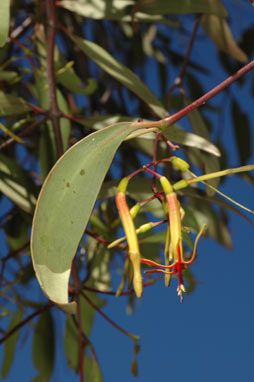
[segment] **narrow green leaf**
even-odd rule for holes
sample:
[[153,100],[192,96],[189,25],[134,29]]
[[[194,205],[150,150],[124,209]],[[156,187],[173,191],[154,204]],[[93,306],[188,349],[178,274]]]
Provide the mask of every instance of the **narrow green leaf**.
[[125,86],[144,101],[157,116],[161,118],[165,118],[168,114],[167,110],[164,107],[161,102],[143,82],[126,66],[122,64],[118,61],[109,53],[104,49],[98,45],[90,41],[82,39],[76,36],[70,35],[72,39],[88,57],[92,60],[106,72]]
[[24,143],[24,142],[21,138],[16,135],[10,130],[7,128],[0,122],[0,129],[6,133],[8,135],[13,138],[16,142],[20,143]]
[[[17,331],[5,341],[4,346],[4,353],[1,372],[2,377],[4,380],[7,376],[9,372],[14,358],[16,345],[20,331]],[[21,321],[22,317],[22,312],[20,309],[13,317],[11,320],[9,325],[7,331],[9,331],[14,327]]]
[[16,115],[28,112],[30,109],[28,105],[26,105],[25,101],[22,99],[18,97],[11,94],[6,94],[2,91],[0,91],[0,116],[9,116]]
[[23,210],[29,213],[33,212],[36,201],[36,194],[32,183],[30,179],[27,175],[14,159],[9,158],[2,154],[0,154],[0,191],[8,197],[11,201],[17,205]]
[[25,214],[18,210],[12,218],[12,219],[7,220],[7,221],[4,225],[4,229],[9,248],[10,251],[14,251],[26,244],[29,240],[28,236],[28,232],[30,227],[31,221],[28,222],[25,218]]
[[214,42],[220,50],[229,55],[240,62],[244,63],[248,63],[248,57],[243,50],[239,47],[235,41],[231,31],[225,18],[219,17],[216,15],[204,15],[202,18],[202,24],[205,30],[208,35]]
[[75,303],[68,304],[68,283],[72,261],[87,224],[102,183],[117,149],[126,136],[137,128],[127,122],[113,125],[90,135],[75,145],[63,155],[50,172],[42,188],[35,211],[32,229],[31,248],[33,263],[39,283],[47,296],[64,310],[68,312],[75,313]]
[[205,202],[200,200],[196,200],[192,199],[186,207],[185,210],[185,215],[183,220],[183,224],[194,229],[197,233],[200,230],[203,224],[207,224],[206,234],[215,240],[229,249],[232,249],[232,241],[231,236],[226,226],[221,217],[216,214],[215,210],[212,206]]
[[231,110],[235,137],[239,157],[241,165],[245,165],[251,156],[252,148],[252,141],[251,136],[250,123],[247,114],[242,111],[238,103],[234,99],[231,106]]
[[94,92],[97,88],[97,81],[93,78],[88,78],[87,82],[87,86],[84,86],[81,80],[71,67],[70,65],[74,62],[72,61],[73,62],[68,62],[63,68],[59,69],[56,73],[56,81],[69,90],[74,93],[81,94],[89,95],[94,93]]
[[1,0],[0,13],[0,47],[2,47],[5,45],[8,35],[9,30],[10,12],[10,0]]
[[18,78],[18,73],[13,71],[4,71],[0,70],[0,80],[4,81],[11,82],[16,79]]
[[99,365],[97,361],[98,360],[92,359],[87,355],[89,354],[85,354],[84,363],[84,371],[85,381],[88,382],[102,382],[103,380],[103,379]]
[[227,17],[227,12],[225,8],[222,3],[218,0],[205,0],[207,1],[199,0],[172,0],[168,1],[162,0],[138,0],[137,5],[137,9],[151,14],[190,14],[195,13],[210,14],[215,14],[222,17]]
[[38,378],[47,381],[50,377],[52,373],[54,367],[55,347],[55,336],[53,319],[50,311],[47,311],[40,315],[35,327],[33,339],[33,363],[35,367],[39,372]]

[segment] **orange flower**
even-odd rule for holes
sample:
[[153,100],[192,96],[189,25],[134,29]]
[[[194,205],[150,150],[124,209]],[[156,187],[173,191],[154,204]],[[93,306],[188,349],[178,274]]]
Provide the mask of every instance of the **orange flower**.
[[139,299],[142,295],[143,289],[141,271],[140,254],[138,240],[134,223],[129,210],[128,203],[127,205],[125,194],[129,179],[127,178],[123,178],[118,187],[118,190],[116,196],[116,203],[119,213],[120,218],[123,226],[128,244],[128,254],[133,267],[133,284],[136,295]]
[[183,280],[182,271],[190,264],[195,260],[196,254],[197,244],[200,237],[204,231],[206,226],[203,225],[195,241],[193,253],[189,261],[185,261],[183,254],[182,235],[181,220],[180,209],[180,205],[178,201],[177,196],[172,187],[170,183],[163,175],[160,179],[161,184],[165,193],[168,208],[169,218],[170,244],[168,240],[166,244],[170,246],[165,253],[169,253],[169,259],[170,265],[161,265],[152,261],[146,259],[142,259],[141,262],[146,264],[155,266],[167,270],[158,269],[156,270],[146,271],[146,273],[162,272],[170,275],[177,274],[178,276],[178,286],[177,291],[182,303],[183,299],[183,294],[185,291]]

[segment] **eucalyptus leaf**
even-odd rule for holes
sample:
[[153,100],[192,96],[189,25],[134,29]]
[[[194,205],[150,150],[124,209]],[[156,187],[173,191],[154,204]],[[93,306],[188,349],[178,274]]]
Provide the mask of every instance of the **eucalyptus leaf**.
[[227,17],[227,12],[225,8],[222,3],[218,0],[206,0],[205,2],[202,0],[191,0],[193,1],[185,0],[172,0],[168,1],[162,0],[138,0],[137,5],[137,9],[146,12],[150,14],[188,14],[195,13],[210,14],[215,14],[222,17]]
[[25,113],[31,110],[30,108],[23,99],[11,94],[7,94],[2,91],[0,91],[0,116],[9,116],[21,114]]
[[40,379],[48,381],[53,371],[54,366],[55,350],[55,335],[53,319],[50,311],[46,311],[40,315],[35,327],[33,339],[33,363],[35,367],[39,372],[37,379]]
[[252,149],[252,142],[251,133],[250,122],[247,115],[241,108],[238,102],[233,100],[231,108],[231,112],[233,123],[234,132],[237,145],[237,150],[241,165],[245,165],[251,157]]
[[[1,374],[4,380],[7,376],[10,370],[14,357],[16,344],[19,336],[20,331],[17,331],[5,341],[4,346],[4,354],[2,363]],[[8,331],[9,331],[15,327],[21,321],[22,317],[22,312],[23,311],[19,310],[14,315],[10,321],[7,332]]]
[[45,294],[54,302],[67,312],[74,313],[76,308],[75,303],[68,304],[68,283],[72,262],[85,229],[104,178],[116,151],[127,135],[136,129],[131,123],[126,122],[113,125],[90,135],[76,144],[63,155],[50,172],[42,188],[35,211],[32,228],[31,245],[32,258],[37,278]]
[[32,182],[28,176],[24,171],[17,163],[14,159],[8,157],[3,154],[0,154],[0,191],[8,197],[11,201],[17,205],[23,210],[28,213],[32,213],[34,209],[36,201],[36,196],[34,187]]
[[202,18],[202,24],[205,30],[208,35],[214,42],[220,50],[242,63],[248,63],[248,57],[245,53],[237,44],[234,39],[233,35],[225,18],[219,17],[213,14],[208,15],[204,15]]
[[84,369],[85,381],[88,382],[102,382],[103,380],[103,379],[99,365],[97,360],[93,358],[92,360],[88,355],[89,354],[85,354],[84,363]]
[[164,107],[161,102],[147,86],[141,81],[139,77],[126,66],[121,63],[115,59],[112,55],[103,48],[95,43],[87,40],[85,40],[73,35],[69,35],[72,39],[88,57],[110,75],[125,86],[145,102],[156,115],[161,118],[164,118],[168,116],[168,112]]
[[0,80],[10,82],[16,79],[17,79],[18,75],[18,73],[14,71],[4,71],[0,70]]

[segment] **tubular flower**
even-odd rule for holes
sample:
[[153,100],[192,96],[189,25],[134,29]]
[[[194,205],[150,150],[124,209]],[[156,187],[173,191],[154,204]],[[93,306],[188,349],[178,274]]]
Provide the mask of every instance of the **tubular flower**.
[[178,284],[177,291],[182,303],[183,299],[183,294],[185,291],[183,280],[182,271],[190,264],[195,260],[196,254],[197,244],[200,237],[204,231],[206,225],[203,225],[195,241],[194,246],[193,253],[190,259],[186,261],[183,256],[182,233],[181,223],[180,206],[178,201],[177,196],[172,187],[170,183],[165,176],[159,178],[165,194],[168,208],[169,218],[170,244],[168,240],[166,245],[169,245],[167,252],[169,255],[168,261],[170,264],[164,266],[149,260],[145,259],[141,260],[143,263],[159,267],[165,270],[159,269],[155,270],[147,271],[147,273],[158,272],[162,272],[170,275],[177,274],[178,276]]
[[143,288],[141,272],[140,254],[137,235],[133,220],[131,216],[130,211],[127,204],[125,194],[129,179],[124,177],[119,184],[116,196],[116,204],[119,214],[125,233],[128,245],[128,253],[133,269],[133,284],[136,295],[139,299],[142,295]]

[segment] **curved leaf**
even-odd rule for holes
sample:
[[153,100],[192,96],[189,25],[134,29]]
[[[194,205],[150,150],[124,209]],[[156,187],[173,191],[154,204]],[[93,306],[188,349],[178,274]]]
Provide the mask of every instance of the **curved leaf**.
[[110,75],[125,86],[145,102],[156,115],[161,118],[165,118],[168,114],[167,110],[164,107],[159,99],[152,92],[140,79],[137,75],[132,72],[129,68],[118,61],[109,53],[104,49],[100,46],[90,41],[82,39],[76,36],[70,35],[72,39],[88,57]]
[[210,14],[215,14],[222,17],[227,17],[227,12],[223,4],[218,0],[205,0],[207,1],[199,0],[180,0],[172,0],[168,1],[162,0],[138,0],[137,5],[138,10],[146,12],[150,14],[190,14],[195,13]]
[[248,57],[243,50],[239,47],[235,41],[232,33],[225,18],[222,18],[215,15],[206,15],[202,17],[202,24],[205,30],[208,35],[214,42],[220,50],[221,50],[232,57],[240,62],[244,63],[248,63]]
[[118,147],[128,134],[137,128],[129,122],[112,125],[90,135],[75,145],[63,155],[50,172],[43,186],[39,196],[32,225],[31,248],[33,264],[37,278],[45,294],[65,311],[69,313],[74,313],[76,309],[75,303],[68,304],[68,283],[72,261],[87,224],[102,183]]
[[17,205],[23,210],[29,213],[33,212],[36,201],[36,190],[34,190],[33,184],[30,179],[25,172],[17,163],[14,159],[8,157],[3,154],[0,154],[0,191],[8,197],[11,201]]
[[[4,344],[4,354],[2,364],[1,374],[4,379],[6,378],[10,370],[15,354],[15,349],[16,345],[20,332],[21,331],[16,331],[13,335],[8,338]],[[9,331],[15,327],[21,321],[22,317],[22,311],[18,310],[12,318],[10,322],[8,327],[8,331]]]

